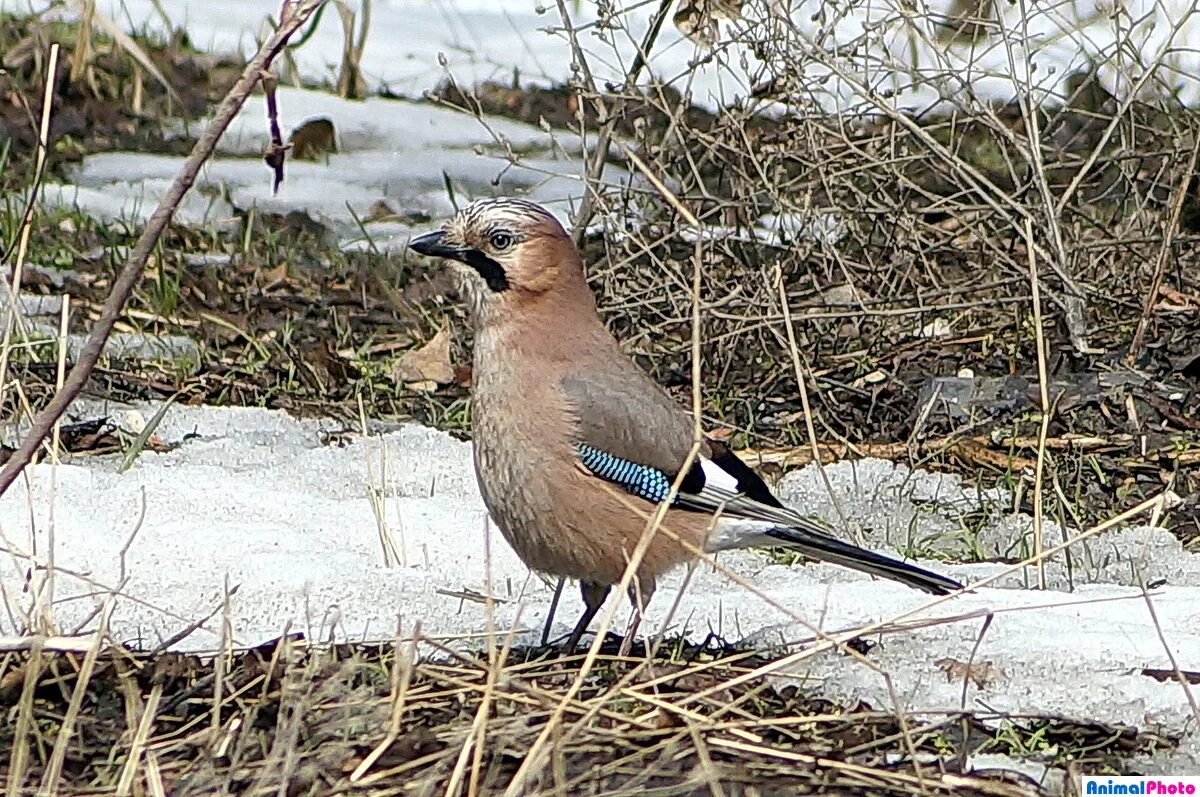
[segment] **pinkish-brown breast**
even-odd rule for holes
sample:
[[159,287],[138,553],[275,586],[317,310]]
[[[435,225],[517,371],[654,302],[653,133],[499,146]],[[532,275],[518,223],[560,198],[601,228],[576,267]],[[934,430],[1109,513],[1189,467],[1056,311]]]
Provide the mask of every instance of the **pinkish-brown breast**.
[[[560,346],[538,348],[530,330],[490,324],[477,332],[473,378],[472,416],[476,472],[486,506],[507,541],[530,568],[543,572],[604,583],[618,582],[655,506],[585,472],[577,463],[574,442],[578,439],[579,423],[560,383],[564,368],[587,366],[585,353],[573,360]],[[652,577],[692,557],[660,532],[639,569],[643,578]],[[667,526],[700,547],[711,519],[705,515],[675,510],[668,512]]]

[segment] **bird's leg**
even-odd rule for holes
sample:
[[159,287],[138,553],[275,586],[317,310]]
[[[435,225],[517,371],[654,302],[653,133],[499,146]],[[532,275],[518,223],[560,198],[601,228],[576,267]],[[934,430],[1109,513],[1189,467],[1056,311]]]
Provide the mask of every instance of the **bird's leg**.
[[582,636],[602,606],[611,591],[610,585],[581,580],[580,585],[581,595],[585,605],[585,609],[574,629],[566,645],[566,651],[574,652]]
[[549,643],[549,638],[553,623],[561,596],[565,583],[565,577],[559,576],[545,622],[541,639],[541,646],[545,646]]
[[656,589],[656,585],[653,579],[644,580],[636,579],[628,588],[628,596],[632,606],[632,614],[624,637],[618,651],[618,657],[624,657],[629,654],[642,620],[644,607],[647,606]]

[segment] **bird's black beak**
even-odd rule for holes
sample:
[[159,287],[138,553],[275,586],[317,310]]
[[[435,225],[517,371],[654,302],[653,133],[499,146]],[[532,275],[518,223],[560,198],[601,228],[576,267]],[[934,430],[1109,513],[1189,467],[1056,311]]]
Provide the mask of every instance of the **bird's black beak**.
[[410,240],[408,245],[410,249],[422,255],[455,259],[464,262],[470,250],[464,247],[456,246],[447,242],[445,232],[439,230],[421,235]]
[[446,234],[442,231],[434,231],[411,239],[408,245],[411,250],[423,255],[453,259],[462,263],[475,270],[493,292],[500,292],[508,289],[509,283],[503,266],[477,249],[450,243],[446,240]]

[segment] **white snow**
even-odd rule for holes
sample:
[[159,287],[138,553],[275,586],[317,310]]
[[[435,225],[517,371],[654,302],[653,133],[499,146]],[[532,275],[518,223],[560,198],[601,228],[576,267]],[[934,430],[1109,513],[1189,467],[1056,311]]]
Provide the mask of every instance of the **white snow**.
[[[996,3],[1002,18],[992,34],[969,46],[941,43],[936,22],[946,15],[953,0],[936,0],[913,11],[907,0],[876,0],[837,5],[809,1],[746,5],[747,19],[723,23],[727,42],[740,26],[784,25],[784,7],[791,44],[804,52],[772,53],[763,64],[737,44],[707,54],[666,23],[651,58],[650,72],[711,109],[748,97],[751,87],[773,76],[778,61],[806,64],[797,96],[837,112],[876,112],[880,102],[914,110],[1010,99],[1031,91],[1037,100],[1066,97],[1068,77],[1096,64],[1103,84],[1119,97],[1176,95],[1187,105],[1200,103],[1200,50],[1187,44],[1200,39],[1200,16],[1187,0],[1132,0],[1113,8],[1082,0],[1053,4]],[[320,163],[290,161],[282,189],[274,195],[270,173],[258,157],[268,139],[262,99],[251,98],[176,216],[183,223],[228,226],[237,210],[301,211],[331,224],[346,248],[399,249],[416,228],[402,219],[371,223],[372,208],[440,217],[452,210],[444,179],[466,196],[519,193],[567,212],[582,194],[582,142],[579,136],[408,101],[377,98],[352,103],[323,92],[283,87],[278,98],[284,135],[310,117],[328,117],[338,130],[339,152]],[[370,88],[418,97],[450,76],[466,87],[487,79],[559,84],[572,74],[573,50],[553,4],[516,0],[446,3],[421,0],[375,0],[362,68]],[[67,185],[47,185],[46,203],[71,206],[107,221],[145,222],[183,159],[127,153],[89,155]],[[168,0],[160,4],[173,25],[185,27],[194,44],[208,50],[253,50],[278,2]],[[570,4],[591,71],[598,82],[620,81],[658,3],[618,3],[618,19],[595,19],[597,4]],[[311,40],[289,53],[302,77],[330,81],[341,63],[342,33],[338,15],[330,9]],[[807,237],[837,240],[840,220],[768,216],[753,233],[770,241]],[[130,29],[164,29],[154,0],[107,0],[99,5]],[[630,174],[611,167],[604,177],[610,186],[629,182]],[[19,2],[0,0],[0,10],[17,9]],[[1148,66],[1162,66],[1142,80]]]
[[[419,621],[426,635],[481,638],[490,626],[485,608],[463,594],[491,595],[498,599],[493,626],[502,634],[515,623],[524,641],[535,640],[548,607],[550,588],[527,571],[489,522],[474,482],[469,445],[426,427],[407,425],[365,439],[330,421],[298,420],[278,411],[177,407],[169,408],[157,434],[178,447],[167,453],[143,452],[129,471],[118,474],[116,455],[33,467],[0,501],[1,585],[8,608],[0,633],[13,634],[32,601],[26,582],[31,561],[40,564],[32,583],[40,582],[54,535],[54,618],[60,631],[75,632],[113,592],[118,595],[111,625],[116,638],[152,648],[198,619],[212,618],[179,646],[209,649],[217,644],[228,589],[228,619],[236,642],[250,645],[292,629],[320,638],[384,638]],[[698,567],[670,626],[698,639],[710,632],[767,646],[803,641],[817,628],[829,633],[910,616],[945,622],[867,637],[880,643],[869,659],[892,676],[905,707],[922,712],[960,709],[963,677],[947,677],[944,660],[985,663],[992,681],[967,688],[967,708],[1047,713],[1181,733],[1194,721],[1180,684],[1146,678],[1140,669],[1173,667],[1135,578],[1166,581],[1150,593],[1158,624],[1181,668],[1200,669],[1200,556],[1185,552],[1167,531],[1133,526],[1098,537],[1088,547],[1108,560],[1102,567],[1076,568],[1073,591],[1060,564],[1050,567],[1049,591],[1026,590],[1019,575],[926,609],[930,596],[829,565],[784,567],[753,551],[719,555],[717,567]],[[789,475],[778,488],[782,498],[836,525],[839,511],[876,549],[903,549],[914,518],[932,535],[948,530],[967,508],[1004,502],[1002,494],[977,495],[953,477],[910,470],[888,462],[867,460],[828,467],[832,497],[813,467]],[[834,698],[891,705],[879,674],[841,654],[828,652],[802,659],[784,671]],[[681,571],[666,579],[650,608],[648,629],[659,629],[683,579]],[[403,562],[385,566],[371,491],[381,496],[384,522]],[[1004,568],[997,564],[958,565],[924,562],[961,580],[976,580]],[[1029,518],[1000,511],[988,528],[1001,537],[1025,534]],[[582,605],[571,587],[559,611],[555,631],[565,634]],[[125,408],[93,406],[89,412],[124,418]],[[138,408],[147,419],[158,407]]]
[[[1096,63],[1106,89],[1125,97],[1146,67],[1161,60],[1161,66],[1142,91],[1149,96],[1174,91],[1189,106],[1200,101],[1200,18],[1190,0],[1067,0],[1049,4],[1025,2],[995,3],[1000,16],[988,36],[973,44],[940,43],[937,23],[949,17],[953,0],[934,0],[912,4],[903,0],[770,2],[746,3],[746,19],[721,24],[726,41],[737,29],[771,24],[806,43],[805,52],[791,53],[788,60],[812,61],[806,72],[806,90],[828,110],[861,105],[867,86],[877,92],[894,89],[898,106],[922,109],[947,100],[961,100],[966,86],[976,97],[1004,102],[1029,89],[1064,98],[1068,75]],[[416,97],[449,75],[467,86],[482,80],[563,82],[575,60],[555,4],[542,0],[375,0],[361,68],[370,86]],[[723,49],[711,60],[667,21],[655,49],[650,72],[712,108],[729,102],[772,73],[741,45]],[[598,10],[611,4],[571,3],[567,5],[595,80],[621,82],[658,2],[615,3],[616,17],[597,19]],[[276,0],[163,0],[162,6],[173,25],[186,27],[195,45],[208,50],[253,49],[264,33],[266,16],[279,13]],[[341,61],[343,34],[338,16],[330,8],[313,38],[292,54],[305,77],[333,80]],[[164,25],[153,0],[106,0],[98,5],[130,28],[161,29]],[[831,54],[823,66],[817,48]]]
[[[461,200],[472,196],[519,193],[566,214],[583,193],[580,137],[502,119],[477,120],[474,116],[424,103],[374,98],[359,102],[344,100],[324,92],[283,87],[277,93],[283,135],[311,117],[328,117],[335,123],[340,151],[319,162],[289,160],[279,194],[272,194],[272,175],[259,156],[269,137],[263,100],[257,96],[246,104],[220,142],[217,156],[207,163],[176,217],[185,224],[227,224],[236,208],[282,213],[298,210],[331,225],[344,241],[363,237],[358,223],[368,219],[375,204],[383,201],[395,214],[413,210],[439,218],[454,212],[444,182],[449,176]],[[128,152],[90,154],[72,174],[72,185],[48,185],[46,203],[73,206],[104,220],[146,221],[184,161],[181,157]],[[379,249],[403,246],[413,229],[406,224],[366,222],[362,227]],[[628,174],[616,167],[608,172],[609,181],[628,180]]]

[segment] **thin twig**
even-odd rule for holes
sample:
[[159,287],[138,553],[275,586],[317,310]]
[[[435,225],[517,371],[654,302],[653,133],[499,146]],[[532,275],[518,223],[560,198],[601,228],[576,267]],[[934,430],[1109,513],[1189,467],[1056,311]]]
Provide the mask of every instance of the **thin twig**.
[[[795,329],[782,273],[777,270],[776,277],[779,299],[783,314],[789,352],[803,412],[807,437],[814,463],[832,503],[838,515],[843,528],[849,528],[849,523],[840,501],[822,461],[813,418],[813,412],[808,393],[807,382],[812,370],[804,366],[797,343]],[[859,546],[865,546],[866,542],[861,530],[855,527],[852,532]]]
[[126,303],[141,278],[147,261],[183,198],[193,184],[200,170],[214,151],[217,143],[273,60],[285,46],[289,38],[325,0],[293,0],[286,4],[280,25],[246,66],[240,78],[219,105],[208,127],[196,143],[184,165],[150,218],[132,250],[129,259],[118,275],[85,344],[64,383],[33,423],[31,429],[0,472],[0,496],[30,462],[38,447],[50,432],[54,424],[85,386]]
[[1182,672],[1177,658],[1167,640],[1156,612],[1152,599],[1143,582],[1141,585],[1147,609],[1159,640],[1167,656],[1176,679],[1180,684],[1186,699],[1198,724],[1200,724],[1200,707],[1188,681]]
[[107,641],[108,626],[114,604],[114,597],[110,596],[104,603],[101,619],[92,644],[86,652],[82,663],[76,676],[76,680],[63,722],[56,735],[53,751],[42,782],[41,794],[54,795],[59,793],[59,784],[69,745],[74,738],[76,727],[100,651]]
[[[601,124],[585,177],[583,194],[571,234],[577,247],[581,245],[594,212],[595,198],[609,153],[613,134],[620,115],[602,103],[591,75],[587,74],[588,89],[592,92],[598,108],[604,117]],[[635,86],[642,70],[646,65],[651,51],[672,5],[672,0],[660,0],[660,4],[640,45],[633,62],[624,79],[620,92],[623,96]],[[581,65],[585,64],[584,55],[564,4],[560,0],[559,5],[560,14],[571,38],[572,48]],[[586,148],[586,134],[581,138]]]
[[1133,365],[1141,350],[1144,335],[1154,311],[1162,285],[1166,265],[1172,253],[1174,240],[1178,232],[1182,210],[1189,195],[1188,189],[1194,176],[1200,149],[1200,133],[1196,133],[1187,165],[1180,173],[1171,207],[1170,218],[1164,230],[1162,243],[1156,261],[1154,274],[1146,294],[1142,312],[1137,327],[1126,356],[1126,364]]
[[1037,564],[1037,584],[1039,589],[1046,589],[1045,560],[1042,556],[1043,546],[1043,491],[1045,464],[1047,457],[1046,443],[1052,411],[1049,396],[1046,350],[1042,320],[1038,270],[1038,264],[1033,243],[1032,221],[1026,217],[1024,227],[1027,246],[1038,370],[1041,418],[1034,481],[1033,514],[1033,549]]
[[[4,394],[3,385],[7,383],[7,376],[13,328],[18,318],[19,308],[19,299],[35,214],[39,205],[41,189],[45,174],[49,144],[50,126],[60,47],[57,43],[51,45],[47,62],[33,178],[27,202],[22,215],[16,242],[16,259],[13,265],[11,283],[8,287],[9,312],[4,316],[3,340],[0,344],[0,399]],[[11,246],[0,260],[7,260],[12,253]]]

